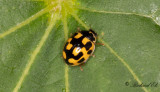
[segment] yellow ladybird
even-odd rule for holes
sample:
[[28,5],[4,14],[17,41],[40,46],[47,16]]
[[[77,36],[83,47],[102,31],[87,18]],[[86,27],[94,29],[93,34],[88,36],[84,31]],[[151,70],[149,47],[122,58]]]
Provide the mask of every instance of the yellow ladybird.
[[63,57],[65,61],[68,65],[75,66],[80,65],[86,62],[88,58],[92,55],[95,49],[95,45],[97,34],[91,29],[88,30],[90,31],[84,31],[86,30],[82,31],[76,32],[72,37],[68,39],[64,47],[63,52]]

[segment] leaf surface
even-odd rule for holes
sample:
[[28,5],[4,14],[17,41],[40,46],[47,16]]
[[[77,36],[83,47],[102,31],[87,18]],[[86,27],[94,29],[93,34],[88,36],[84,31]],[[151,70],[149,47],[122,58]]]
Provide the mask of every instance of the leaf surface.
[[[143,0],[136,0],[132,1],[128,0],[77,0],[68,0],[64,1],[58,0],[33,0],[29,1],[9,0],[1,0],[0,3],[0,80],[0,92],[160,92],[159,84],[156,87],[156,83],[160,83],[160,67],[159,69],[160,61],[159,53],[160,55],[160,13],[159,8],[160,4],[160,0],[148,0],[144,2]],[[79,66],[75,67],[67,66],[63,60],[62,56],[62,52],[65,41],[70,35],[77,31],[77,26],[82,30],[88,30],[90,27],[98,33],[98,42],[105,44],[102,46],[97,45],[94,53],[96,57],[90,57],[86,64],[82,67],[84,71],[80,71]],[[143,87],[135,87],[135,83],[148,85],[147,84],[151,83],[155,86]]]

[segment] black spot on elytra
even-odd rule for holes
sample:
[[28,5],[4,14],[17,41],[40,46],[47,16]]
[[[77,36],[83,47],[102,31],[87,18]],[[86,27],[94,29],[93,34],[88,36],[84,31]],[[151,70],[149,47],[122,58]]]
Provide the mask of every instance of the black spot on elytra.
[[92,43],[91,42],[87,42],[87,44],[85,46],[86,50],[90,50],[89,49],[92,45]]
[[82,59],[77,62],[80,63],[84,61],[85,59],[83,57]]
[[67,42],[65,45],[64,50],[66,48],[69,43]]
[[90,50],[86,53],[89,54],[93,53],[92,52],[92,50]]

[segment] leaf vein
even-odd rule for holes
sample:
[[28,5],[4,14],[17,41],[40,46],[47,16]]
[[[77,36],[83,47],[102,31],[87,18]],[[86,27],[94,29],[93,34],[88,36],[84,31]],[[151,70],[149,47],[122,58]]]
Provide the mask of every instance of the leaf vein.
[[[63,15],[62,20],[64,27],[64,28],[65,42],[68,38],[68,30],[67,21],[66,16],[67,18],[66,14],[67,15],[65,11],[63,11]],[[65,84],[66,90],[65,88],[66,92],[69,92],[69,78],[68,75],[69,77],[68,73],[69,71],[68,66],[69,65],[65,64]]]
[[[134,15],[144,17],[149,18],[155,22],[159,27],[160,25],[153,17],[152,17],[155,12],[153,14],[149,15],[139,14],[126,12],[116,12],[108,11],[104,11],[92,9],[80,7],[76,7],[79,9],[91,12],[96,13],[100,13],[111,14],[115,14],[128,15]],[[158,11],[157,9],[156,13]]]
[[48,7],[47,7],[43,9],[30,17],[24,21],[23,20],[20,24],[19,22],[16,26],[14,26],[7,30],[2,33],[0,33],[0,39],[14,32],[18,29],[28,24],[32,21],[44,14],[48,12],[49,11]]
[[85,29],[89,30],[90,28],[78,17],[77,14],[72,13],[71,15],[82,25]]
[[[116,52],[110,47],[108,43],[107,43],[100,38],[99,39],[105,46],[105,47],[109,49],[111,53],[115,55],[121,62],[129,71],[137,82],[140,84],[142,84],[142,83],[138,77],[132,69],[126,62],[123,58],[118,55],[117,52]],[[150,92],[144,87],[141,88],[145,91],[143,92]]]
[[18,92],[18,91],[20,88],[27,75],[29,74],[29,71],[36,58],[36,57],[40,51],[43,45],[47,39],[49,35],[52,30],[53,26],[54,26],[57,19],[57,15],[56,14],[52,16],[51,15],[51,20],[49,25],[46,30],[39,43],[31,55],[31,56],[23,71],[21,76],[20,77],[20,78],[17,83],[14,89],[13,88],[13,92]]

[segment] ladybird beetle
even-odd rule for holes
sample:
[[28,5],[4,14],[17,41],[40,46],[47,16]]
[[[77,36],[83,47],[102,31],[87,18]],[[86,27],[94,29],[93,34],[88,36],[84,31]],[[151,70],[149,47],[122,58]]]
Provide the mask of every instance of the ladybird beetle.
[[87,31],[85,30],[76,32],[73,36],[68,39],[64,47],[63,52],[63,57],[65,61],[68,65],[75,66],[80,65],[86,62],[88,58],[92,55],[95,49],[95,46],[97,35],[92,29],[90,29]]

